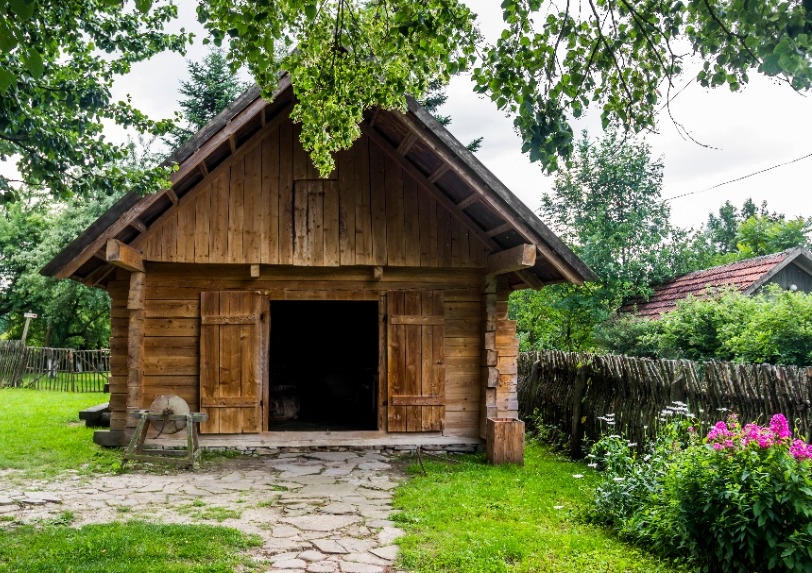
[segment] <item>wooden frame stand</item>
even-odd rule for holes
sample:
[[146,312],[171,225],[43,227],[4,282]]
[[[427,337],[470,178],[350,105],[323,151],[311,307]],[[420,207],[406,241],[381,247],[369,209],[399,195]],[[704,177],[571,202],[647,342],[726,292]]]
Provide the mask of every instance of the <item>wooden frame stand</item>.
[[[130,417],[139,419],[138,424],[123,457],[122,466],[129,460],[174,464],[180,467],[199,468],[200,449],[198,435],[198,424],[208,420],[208,415],[204,413],[191,413],[183,415],[166,415],[153,413],[148,410],[141,410],[131,413]],[[151,421],[186,421],[186,448],[175,449],[143,448]]]

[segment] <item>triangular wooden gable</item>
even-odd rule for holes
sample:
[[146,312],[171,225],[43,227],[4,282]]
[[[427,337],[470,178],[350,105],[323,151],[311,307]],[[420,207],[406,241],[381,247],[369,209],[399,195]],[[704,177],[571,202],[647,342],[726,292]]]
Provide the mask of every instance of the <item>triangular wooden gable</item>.
[[387,266],[484,268],[488,251],[475,232],[420,186],[419,182],[379,145],[363,135],[350,150],[338,154],[335,170],[328,179],[320,179],[298,139],[298,129],[287,119],[268,126],[234,156],[219,166],[162,216],[138,242],[145,261],[193,263],[228,263],[311,266],[377,265]]

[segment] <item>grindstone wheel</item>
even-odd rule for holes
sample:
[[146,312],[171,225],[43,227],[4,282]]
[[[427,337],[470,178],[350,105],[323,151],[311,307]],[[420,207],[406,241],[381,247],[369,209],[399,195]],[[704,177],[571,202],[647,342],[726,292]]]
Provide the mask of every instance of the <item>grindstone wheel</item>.
[[[151,416],[166,416],[179,415],[184,416],[190,414],[190,408],[182,397],[175,395],[159,395],[151,404],[149,410]],[[150,423],[153,431],[157,432],[156,435],[167,434],[173,434],[183,430],[186,426],[186,420],[153,419]]]

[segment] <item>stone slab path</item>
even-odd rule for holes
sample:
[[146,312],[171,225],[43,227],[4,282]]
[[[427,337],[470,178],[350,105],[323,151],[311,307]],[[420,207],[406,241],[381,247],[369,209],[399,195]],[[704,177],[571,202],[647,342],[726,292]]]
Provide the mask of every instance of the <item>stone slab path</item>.
[[193,472],[133,466],[121,475],[81,476],[75,473],[66,473],[56,480],[15,484],[13,480],[0,479],[0,516],[11,516],[26,523],[57,518],[64,510],[75,514],[74,526],[138,519],[162,523],[207,523],[224,525],[261,536],[265,542],[252,556],[267,563],[269,573],[393,573],[392,564],[398,554],[395,541],[402,533],[390,519],[393,490],[404,477],[396,468],[394,455],[376,451],[312,451],[301,453],[279,453],[254,457],[219,458],[204,462],[202,469]]

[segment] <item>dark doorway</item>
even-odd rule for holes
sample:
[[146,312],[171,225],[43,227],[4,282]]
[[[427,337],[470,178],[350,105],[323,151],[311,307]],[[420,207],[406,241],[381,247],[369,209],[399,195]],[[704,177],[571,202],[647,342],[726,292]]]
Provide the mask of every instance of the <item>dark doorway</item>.
[[378,303],[373,301],[271,301],[269,429],[273,431],[291,430],[312,431],[377,430],[377,411],[379,343]]

